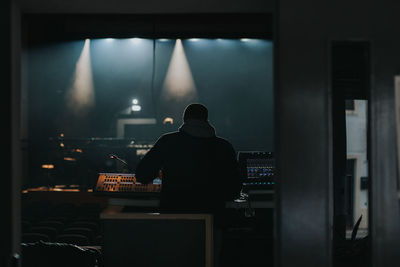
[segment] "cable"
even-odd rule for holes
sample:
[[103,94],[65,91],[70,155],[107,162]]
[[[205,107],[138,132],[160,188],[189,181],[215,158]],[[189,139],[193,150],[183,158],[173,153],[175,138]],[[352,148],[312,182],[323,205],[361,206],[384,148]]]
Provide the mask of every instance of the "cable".
[[153,43],[153,53],[152,70],[151,87],[151,96],[153,108],[154,116],[157,120],[157,112],[155,96],[154,91],[155,74],[156,56],[156,40],[154,36]]

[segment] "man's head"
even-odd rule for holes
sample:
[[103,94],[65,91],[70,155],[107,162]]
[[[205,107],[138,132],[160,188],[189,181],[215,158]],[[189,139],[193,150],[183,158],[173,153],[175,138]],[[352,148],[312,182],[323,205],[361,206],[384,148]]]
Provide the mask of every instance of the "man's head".
[[207,121],[208,119],[208,112],[207,108],[203,105],[198,103],[194,103],[187,106],[184,111],[183,117],[183,121],[185,122],[192,119],[204,121]]

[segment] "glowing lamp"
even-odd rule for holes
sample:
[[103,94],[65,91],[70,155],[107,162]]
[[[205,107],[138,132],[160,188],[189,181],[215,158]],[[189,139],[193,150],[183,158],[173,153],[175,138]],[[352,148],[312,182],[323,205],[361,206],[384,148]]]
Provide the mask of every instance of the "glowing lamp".
[[132,105],[131,109],[132,107],[132,111],[137,112],[141,111],[141,106],[139,105]]

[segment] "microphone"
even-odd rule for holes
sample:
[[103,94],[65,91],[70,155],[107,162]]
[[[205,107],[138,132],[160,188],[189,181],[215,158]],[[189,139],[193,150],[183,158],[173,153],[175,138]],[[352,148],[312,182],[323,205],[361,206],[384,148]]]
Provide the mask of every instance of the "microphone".
[[116,155],[115,154],[111,154],[109,155],[110,159],[115,159],[121,162],[127,166],[128,166],[127,162],[124,160],[120,158]]

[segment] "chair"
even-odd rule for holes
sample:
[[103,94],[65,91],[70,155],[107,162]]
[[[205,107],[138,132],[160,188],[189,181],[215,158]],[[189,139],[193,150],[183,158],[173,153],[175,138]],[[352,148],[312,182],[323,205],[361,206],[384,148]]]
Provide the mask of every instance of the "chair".
[[56,239],[56,242],[60,243],[64,243],[71,244],[79,246],[86,246],[90,245],[88,238],[85,236],[77,234],[60,234],[62,235],[58,235]]
[[32,227],[30,230],[31,233],[35,233],[44,234],[48,236],[50,240],[50,241],[54,241],[58,233],[58,231],[56,228],[45,226],[34,226],[36,227]]
[[101,252],[92,248],[86,248],[77,246],[72,244],[47,242],[37,242],[35,243],[22,243],[21,245],[22,259],[21,266],[30,267],[53,267],[57,266],[68,267],[72,266],[75,267],[98,267],[101,262]]
[[92,230],[95,236],[96,235],[99,233],[99,227],[98,223],[97,223],[90,221],[75,221],[68,225],[68,228],[87,228]]
[[21,239],[22,243],[32,243],[40,241],[49,242],[50,240],[50,239],[47,235],[39,233],[24,233],[26,234],[22,234],[22,238]]
[[47,220],[43,221],[39,221],[35,226],[43,226],[55,228],[57,231],[61,231],[64,227],[64,225],[63,223],[59,221],[54,221]]
[[73,220],[75,221],[99,221],[99,213],[84,213],[86,214],[82,214],[78,216]]
[[68,222],[69,219],[67,217],[59,216],[51,216],[47,218],[46,217],[46,221],[56,221],[64,223],[64,224]]
[[86,237],[87,237],[89,242],[92,243],[94,240],[95,235],[92,230],[88,228],[78,227],[74,227],[72,228],[68,227],[63,230],[61,234],[75,234],[82,235]]

